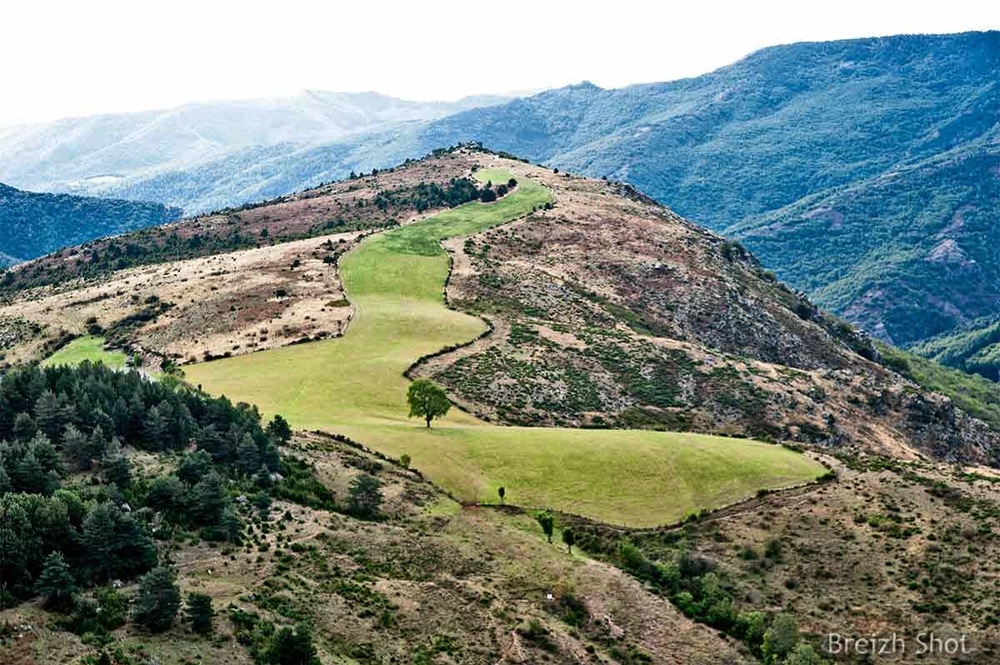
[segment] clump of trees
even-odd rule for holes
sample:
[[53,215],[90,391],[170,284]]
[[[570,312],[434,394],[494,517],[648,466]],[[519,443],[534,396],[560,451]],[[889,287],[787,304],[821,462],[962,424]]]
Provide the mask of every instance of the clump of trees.
[[[277,416],[265,430],[256,408],[203,394],[176,382],[151,382],[136,373],[120,372],[86,362],[78,367],[26,368],[9,371],[0,382],[0,608],[41,593],[50,609],[69,612],[79,589],[137,577],[155,568],[158,560],[156,538],[169,538],[174,529],[198,531],[205,540],[240,542],[244,527],[235,503],[233,489],[277,493],[286,489],[274,480],[287,469],[277,447],[292,435],[286,421]],[[139,481],[125,450],[129,448],[182,455],[174,472]],[[72,473],[90,473],[90,483],[67,483]],[[290,471],[300,486],[308,472]],[[140,612],[139,616],[154,630],[160,625]]]
[[435,208],[447,207],[451,208],[480,198],[481,192],[474,181],[469,178],[452,178],[447,185],[443,186],[436,183],[420,183],[412,187],[389,191],[379,192],[372,200],[372,204],[385,211],[391,207],[411,207],[420,212]]

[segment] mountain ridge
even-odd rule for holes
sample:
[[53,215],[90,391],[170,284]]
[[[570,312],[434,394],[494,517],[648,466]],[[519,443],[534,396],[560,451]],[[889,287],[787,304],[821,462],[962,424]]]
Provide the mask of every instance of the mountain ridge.
[[[107,196],[126,196],[157,200],[199,212],[248,200],[238,194],[230,200],[194,206],[182,198],[167,196],[150,196],[148,192],[135,191],[135,182],[196,169],[214,161],[232,160],[231,171],[246,158],[240,154],[272,148],[280,152],[291,145],[300,151],[303,147],[336,143],[375,132],[394,132],[407,126],[478,105],[506,101],[508,97],[480,95],[449,102],[411,102],[372,92],[344,93],[310,90],[286,97],[189,103],[166,109],[70,118],[43,124],[0,128],[0,178],[23,188]],[[301,189],[300,185],[279,193]]]

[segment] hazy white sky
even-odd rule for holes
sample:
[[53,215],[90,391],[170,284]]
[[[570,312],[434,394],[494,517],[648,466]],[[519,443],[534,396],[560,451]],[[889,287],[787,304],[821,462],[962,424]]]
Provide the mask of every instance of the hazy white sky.
[[781,43],[903,33],[952,32],[1000,28],[1000,2],[988,0],[884,1],[685,0],[681,2],[649,0],[498,0],[321,1],[285,0],[270,2],[215,0],[6,0],[0,20],[0,91],[0,125],[99,113],[167,107],[191,101],[290,94],[303,89],[343,91],[373,90],[409,99],[451,99],[476,93],[521,91],[555,87],[588,79],[606,88],[697,75],[733,61],[758,48]]

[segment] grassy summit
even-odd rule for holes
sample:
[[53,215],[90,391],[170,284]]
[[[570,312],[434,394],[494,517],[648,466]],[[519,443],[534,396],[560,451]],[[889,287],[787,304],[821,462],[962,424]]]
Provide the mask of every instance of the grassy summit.
[[[639,431],[498,427],[456,410],[432,429],[406,417],[404,370],[416,359],[450,345],[467,341],[484,332],[482,320],[445,308],[441,294],[448,272],[448,257],[438,243],[445,238],[472,234],[521,217],[551,199],[547,190],[523,177],[514,191],[493,204],[471,203],[371,238],[343,258],[340,265],[347,294],[357,311],[344,337],[191,366],[187,370],[189,379],[211,391],[259,405],[265,412],[282,412],[297,427],[342,432],[391,455],[410,454],[415,465],[441,485],[465,499],[493,499],[498,485],[505,485],[512,503],[551,507],[614,522],[645,526],[668,522],[691,512],[743,499],[763,487],[781,487],[813,479],[823,469],[803,456],[772,445],[700,435]],[[511,173],[484,169],[476,175],[483,181],[507,182]]]

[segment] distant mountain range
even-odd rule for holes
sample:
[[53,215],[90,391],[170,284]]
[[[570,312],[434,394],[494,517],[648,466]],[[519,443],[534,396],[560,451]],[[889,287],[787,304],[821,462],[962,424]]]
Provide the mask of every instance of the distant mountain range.
[[[452,102],[410,102],[372,93],[340,93],[309,91],[291,97],[191,104],[172,109],[69,119],[47,124],[0,128],[0,180],[25,189],[155,201],[184,208],[189,214],[284,194],[325,179],[344,176],[354,164],[340,164],[349,151],[342,146],[355,146],[371,133],[400,138],[422,123],[475,107],[507,101],[509,97],[479,96]],[[319,150],[315,159],[301,156],[319,146],[336,146]]]
[[559,168],[627,181],[694,221],[743,240],[778,276],[882,339],[907,346],[992,314],[1000,307],[1000,227],[997,223],[1000,174],[1000,32],[902,36],[780,46],[761,50],[730,66],[696,78],[608,90],[586,83],[516,99],[477,98],[449,104],[416,104],[373,95],[305,94],[291,99],[194,105],[167,112],[74,120],[38,127],[0,130],[0,179],[45,190],[75,191],[168,203],[196,212],[268,198],[362,171],[386,167],[442,146],[472,140]]
[[158,204],[85,197],[63,194],[31,193],[0,184],[0,267],[23,260],[37,257],[67,246],[79,244],[95,238],[169,222],[180,218],[182,210]]

